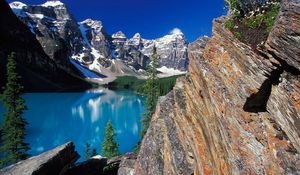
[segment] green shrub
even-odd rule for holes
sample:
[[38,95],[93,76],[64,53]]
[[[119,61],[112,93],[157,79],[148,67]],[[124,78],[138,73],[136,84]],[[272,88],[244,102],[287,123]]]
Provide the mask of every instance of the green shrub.
[[229,19],[225,22],[224,26],[225,24],[225,28],[226,28],[231,31],[233,31],[235,25],[233,19]]
[[236,17],[240,16],[241,12],[240,14],[239,2],[236,0],[225,0],[225,7],[229,9],[231,13],[232,14]]
[[264,15],[262,14],[258,14],[258,15],[248,18],[244,18],[243,22],[245,25],[246,26],[249,28],[253,29],[257,28],[261,25],[264,20]]
[[231,14],[234,18],[238,18],[238,19],[242,18],[246,16],[252,16],[252,15],[261,13],[266,10],[270,9],[273,5],[275,3],[279,4],[280,2],[280,0],[225,0],[225,7],[228,8]]
[[276,19],[279,12],[280,6],[278,5],[273,6],[267,13],[266,13],[264,21],[266,24],[267,28],[267,32],[270,32],[274,24]]
[[270,32],[273,26],[277,16],[279,12],[279,5],[274,5],[265,13],[258,14],[254,16],[250,17],[247,18],[247,17],[243,19],[243,24],[249,28],[254,29],[260,27],[260,25],[265,24],[266,28],[266,32]]
[[233,32],[233,33],[235,36],[237,38],[241,41],[243,42],[244,40],[244,36],[240,33],[242,32]]

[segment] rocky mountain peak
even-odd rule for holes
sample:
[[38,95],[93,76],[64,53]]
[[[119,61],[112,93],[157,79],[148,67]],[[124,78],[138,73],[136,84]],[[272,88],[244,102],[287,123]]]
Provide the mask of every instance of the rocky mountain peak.
[[89,19],[87,19],[81,22],[79,22],[79,25],[85,25],[85,26],[90,28],[99,32],[101,32],[103,28],[103,25],[101,21]]
[[135,39],[141,39],[141,37],[140,33],[136,33],[133,37]]
[[112,59],[116,58],[120,60],[124,67],[131,71],[136,71],[146,68],[153,50],[155,44],[158,49],[158,53],[161,58],[159,66],[182,71],[186,71],[188,62],[187,49],[187,43],[183,34],[180,29],[176,28],[171,31],[168,35],[157,39],[148,40],[141,37],[140,33],[136,33],[132,38],[128,39],[121,30],[111,35],[106,33],[103,25],[101,21],[91,19],[87,19],[81,22],[77,22],[64,3],[57,1],[47,1],[46,3],[38,5],[28,5],[18,2],[11,3],[11,7],[16,15],[26,24],[39,41],[47,55],[54,60],[60,65],[67,67],[74,63],[69,59],[72,58],[90,69],[99,73],[104,74],[102,66],[105,68],[111,67]]
[[27,5],[21,2],[17,1],[10,3],[9,5],[12,10],[17,16],[22,17],[26,16],[24,13],[23,9],[26,7],[27,7]]
[[167,42],[171,42],[175,40],[176,41],[178,39],[182,40],[186,40],[185,37],[184,33],[178,28],[173,28],[175,29],[171,30],[169,34],[164,36],[165,37],[163,37],[157,40],[162,40],[160,41],[165,40]]
[[139,46],[141,44],[142,40],[140,33],[136,33],[132,38],[127,41],[127,44],[130,45]]
[[10,4],[11,8],[17,16],[21,19],[23,23],[27,25],[31,31],[36,37],[38,39],[47,55],[54,60],[60,65],[66,67],[70,67],[69,59],[68,57],[73,54],[81,51],[84,44],[83,39],[79,30],[78,27],[77,21],[69,11],[66,5],[59,1],[48,1],[43,4],[37,5],[26,5],[22,3],[18,2],[14,2]]
[[126,35],[121,31],[117,31],[119,32],[114,33],[112,36],[113,39],[126,39]]
[[13,2],[9,4],[12,9],[22,9],[27,6],[27,5],[21,2],[17,1],[16,1],[14,2]]
[[41,6],[48,7],[52,7],[65,6],[65,4],[58,0],[50,0],[52,1],[48,1],[41,5]]

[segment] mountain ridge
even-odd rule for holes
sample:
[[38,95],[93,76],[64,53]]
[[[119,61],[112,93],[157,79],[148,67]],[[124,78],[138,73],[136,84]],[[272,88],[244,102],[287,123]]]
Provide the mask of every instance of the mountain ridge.
[[[168,76],[176,74],[183,74],[187,71],[188,57],[187,51],[188,43],[180,29],[174,28],[170,34],[164,36],[156,39],[143,39],[139,33],[131,38],[127,38],[125,34],[120,31],[110,35],[106,32],[102,22],[98,20],[88,19],[78,22],[70,12],[65,4],[59,1],[48,1],[43,4],[37,5],[29,5],[19,2],[13,2],[9,5],[15,13],[31,30],[43,47],[48,56],[54,60],[58,64],[67,68],[74,64],[76,67],[81,66],[88,69],[82,72],[83,77],[90,80],[92,79],[101,84],[111,81],[117,76],[133,75],[141,78],[145,77],[145,70],[150,62],[150,58],[152,53],[153,47],[156,46],[160,59],[160,69],[167,72],[162,72],[161,76]],[[93,72],[102,76],[96,78],[84,76]],[[118,66],[114,67],[113,60],[117,60]],[[77,60],[76,62],[69,59]]]
[[[62,91],[80,89],[86,89],[92,86],[78,77],[77,72],[73,67],[69,67],[69,69],[63,69],[52,60],[44,51],[41,45],[28,27],[17,18],[7,3],[4,0],[0,0],[0,7],[1,11],[0,22],[1,25],[0,30],[0,62],[1,70],[0,68],[1,75],[6,75],[6,70],[7,56],[13,52],[16,54],[16,59],[19,75],[22,77],[21,82],[24,87],[26,92],[43,91]],[[4,86],[6,81],[5,76],[1,76],[0,86]]]

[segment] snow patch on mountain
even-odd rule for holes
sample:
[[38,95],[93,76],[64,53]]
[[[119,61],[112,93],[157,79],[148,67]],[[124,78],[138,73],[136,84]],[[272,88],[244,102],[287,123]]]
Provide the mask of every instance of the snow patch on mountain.
[[104,76],[96,73],[87,68],[77,61],[73,59],[70,59],[70,61],[85,77],[86,78],[93,78],[97,79],[101,78],[99,79],[106,77]]
[[14,2],[13,2],[9,4],[11,9],[12,9],[12,10],[16,15],[21,17],[25,17],[26,15],[23,10],[23,8],[27,6],[27,5],[21,2],[16,1]]
[[42,14],[35,14],[27,13],[26,14],[30,16],[28,17],[34,18],[43,19],[45,16]]
[[100,58],[104,58],[104,56],[99,53],[99,51],[92,47],[91,50],[92,50],[91,53],[94,57],[96,59]]
[[158,76],[162,78],[163,77],[168,77],[172,76],[185,74],[187,73],[186,71],[182,71],[172,68],[168,68],[165,66],[163,66],[163,67],[156,69],[160,72]]
[[126,39],[126,35],[121,31],[117,31],[119,32],[113,34],[112,37],[114,39]]
[[102,72],[102,68],[103,68],[99,62],[95,59],[91,65],[89,65],[89,69],[94,70],[95,70],[101,73]]
[[53,1],[48,1],[40,6],[48,7],[52,7],[61,6],[65,4],[57,0],[51,0]]
[[18,9],[22,9],[27,6],[27,5],[21,2],[17,1],[13,2],[9,4],[11,8]]
[[79,22],[79,25],[85,25],[91,29],[95,30],[97,32],[101,32],[103,27],[102,22],[97,20],[87,19],[81,22]]

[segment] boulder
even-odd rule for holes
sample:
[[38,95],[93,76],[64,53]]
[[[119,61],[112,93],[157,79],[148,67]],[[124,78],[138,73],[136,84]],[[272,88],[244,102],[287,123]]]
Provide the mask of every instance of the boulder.
[[64,171],[70,166],[76,162],[79,157],[78,153],[75,151],[75,147],[73,143],[69,142],[52,150],[46,152],[37,156],[32,157],[28,159],[17,163],[5,168],[0,170],[0,174],[3,175],[54,175],[63,174]]

